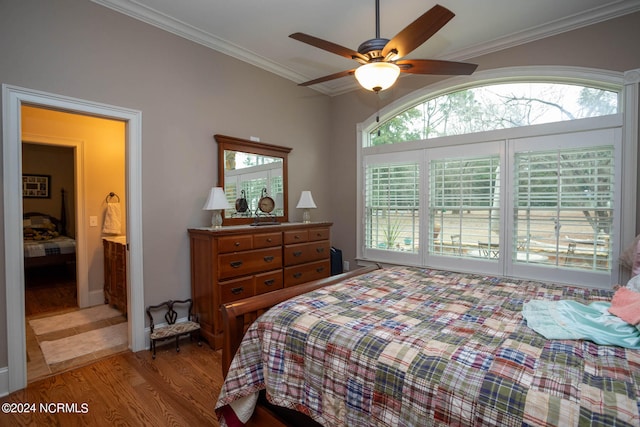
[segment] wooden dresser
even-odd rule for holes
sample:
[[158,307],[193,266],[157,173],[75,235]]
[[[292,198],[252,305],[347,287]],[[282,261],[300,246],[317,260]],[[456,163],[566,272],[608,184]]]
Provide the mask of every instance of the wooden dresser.
[[194,312],[198,317],[202,335],[215,350],[221,348],[223,335],[220,308],[221,304],[330,276],[330,228],[332,223],[320,222],[318,223],[285,223],[277,225],[257,226],[244,225],[223,227],[219,229],[203,228],[189,229],[191,258],[191,288],[194,305]]
[[103,237],[104,265],[104,292],[105,302],[117,308],[127,317],[127,279],[126,264],[127,260],[126,247],[126,236],[119,236],[115,237]]

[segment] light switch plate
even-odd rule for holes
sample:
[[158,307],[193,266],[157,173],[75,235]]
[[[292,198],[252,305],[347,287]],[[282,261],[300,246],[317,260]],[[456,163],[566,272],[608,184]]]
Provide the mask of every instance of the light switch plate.
[[97,218],[97,216],[90,216],[89,219],[89,225],[92,227],[97,227],[98,223]]

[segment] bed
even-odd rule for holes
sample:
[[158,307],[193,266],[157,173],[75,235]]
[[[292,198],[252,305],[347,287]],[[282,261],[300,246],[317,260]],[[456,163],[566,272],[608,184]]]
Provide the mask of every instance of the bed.
[[[589,340],[549,340],[530,328],[522,315],[523,306],[530,301],[577,301],[585,304],[610,302],[615,291],[562,286],[527,280],[519,280],[410,267],[392,267],[347,274],[307,286],[308,293],[291,298],[296,289],[285,289],[271,301],[254,297],[224,306],[225,338],[222,367],[226,377],[215,408],[222,425],[242,425],[248,414],[254,413],[247,425],[287,425],[287,414],[308,417],[306,422],[294,421],[288,425],[360,426],[452,426],[545,426],[568,425],[640,426],[640,350],[599,344]],[[272,303],[277,305],[253,322],[240,342],[246,322]],[[272,412],[283,407],[285,415]]]
[[28,212],[23,215],[24,261],[25,268],[46,267],[57,265],[67,265],[75,263],[76,259],[76,243],[74,239],[66,235],[66,230],[61,221],[53,216],[47,214],[36,212]]

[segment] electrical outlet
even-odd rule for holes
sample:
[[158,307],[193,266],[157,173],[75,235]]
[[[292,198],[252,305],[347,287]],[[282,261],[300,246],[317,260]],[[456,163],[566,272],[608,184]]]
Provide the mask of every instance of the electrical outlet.
[[343,270],[345,271],[349,271],[350,264],[349,261],[343,261]]

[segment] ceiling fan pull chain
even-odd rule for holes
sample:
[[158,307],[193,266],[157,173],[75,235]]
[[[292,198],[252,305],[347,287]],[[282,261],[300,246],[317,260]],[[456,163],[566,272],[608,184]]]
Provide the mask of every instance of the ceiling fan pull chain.
[[[379,91],[376,92],[377,100],[377,106],[376,123],[378,123],[379,124],[380,120],[379,121],[380,103],[380,95]],[[380,137],[381,133],[380,128],[378,125],[377,134],[377,136]],[[379,0],[375,0],[377,1]]]

